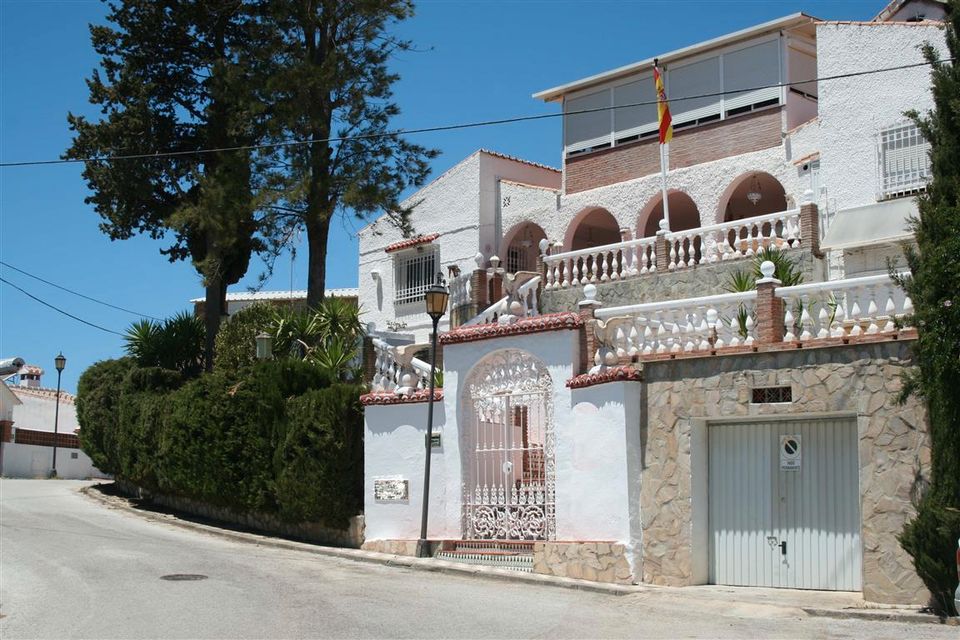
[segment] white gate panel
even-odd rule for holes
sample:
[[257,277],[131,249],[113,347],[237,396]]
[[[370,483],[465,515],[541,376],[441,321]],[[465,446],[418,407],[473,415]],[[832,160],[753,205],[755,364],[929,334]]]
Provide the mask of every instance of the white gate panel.
[[[822,420],[796,420],[714,425],[709,427],[709,526],[710,582],[716,584],[838,590],[861,590],[861,563],[857,431],[854,419],[826,419]],[[785,448],[784,442],[794,441]]]

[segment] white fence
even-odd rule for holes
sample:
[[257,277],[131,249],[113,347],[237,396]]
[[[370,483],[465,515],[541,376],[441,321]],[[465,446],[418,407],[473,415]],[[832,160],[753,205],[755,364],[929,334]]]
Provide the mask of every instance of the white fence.
[[783,299],[786,312],[784,320],[785,330],[784,341],[805,340],[816,338],[842,337],[888,333],[897,331],[896,320],[913,312],[913,303],[888,275],[873,276],[807,284],[776,289],[776,296]]
[[[786,250],[799,247],[801,242],[800,209],[786,211],[683,231],[665,234],[668,269],[675,270],[687,268],[702,264],[751,257],[759,250],[770,247]],[[546,271],[545,288],[550,290],[616,280],[651,273],[657,271],[656,237],[647,237],[596,247],[544,256]]]

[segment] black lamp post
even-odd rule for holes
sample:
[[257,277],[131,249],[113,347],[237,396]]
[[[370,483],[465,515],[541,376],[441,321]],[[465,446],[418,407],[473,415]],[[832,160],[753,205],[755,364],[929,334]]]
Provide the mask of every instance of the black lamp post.
[[427,534],[432,438],[436,361],[438,325],[440,319],[446,312],[449,293],[441,275],[437,273],[437,280],[428,290],[425,295],[425,301],[426,311],[433,321],[431,364],[429,386],[427,427],[425,437],[425,469],[421,527],[420,537],[418,541],[416,553],[418,557],[430,557],[430,551]]
[[66,359],[61,351],[55,358],[55,364],[58,374],[58,378],[56,396],[54,434],[52,468],[50,477],[56,477],[56,457],[57,451],[58,429],[59,403],[60,399],[61,375],[66,363]]

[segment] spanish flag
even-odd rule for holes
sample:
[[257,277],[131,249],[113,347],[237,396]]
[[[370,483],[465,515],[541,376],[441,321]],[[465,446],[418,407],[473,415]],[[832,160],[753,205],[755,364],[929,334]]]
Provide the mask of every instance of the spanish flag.
[[669,143],[673,135],[672,120],[666,95],[663,80],[660,72],[655,62],[653,73],[656,87],[658,112],[659,132],[659,140],[660,144],[664,144]]

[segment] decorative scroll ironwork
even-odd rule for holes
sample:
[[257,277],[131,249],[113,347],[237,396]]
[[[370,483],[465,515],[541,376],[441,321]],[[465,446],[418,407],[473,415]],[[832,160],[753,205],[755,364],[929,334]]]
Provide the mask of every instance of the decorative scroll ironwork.
[[468,428],[464,434],[465,444],[463,495],[463,517],[464,537],[472,539],[509,539],[532,540],[555,538],[555,439],[552,416],[552,381],[542,362],[521,350],[504,350],[493,353],[478,364],[465,388],[465,403],[469,411]]

